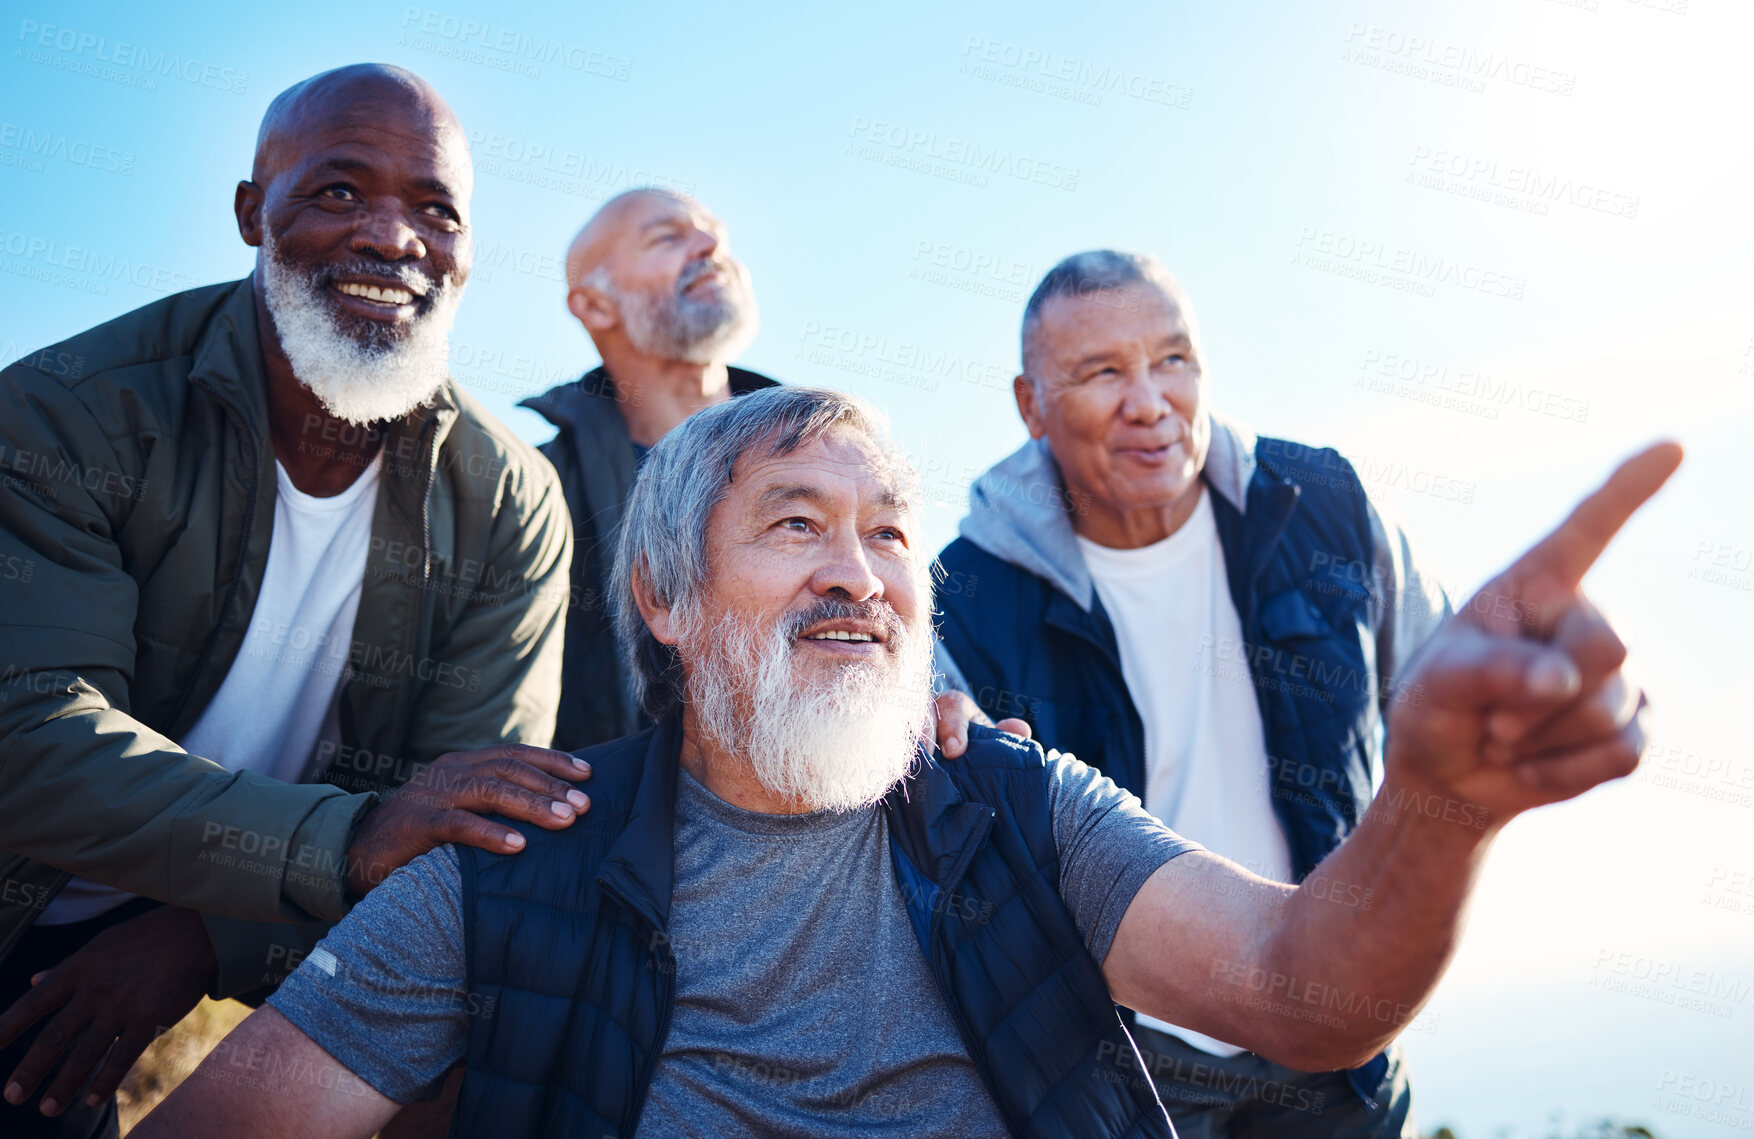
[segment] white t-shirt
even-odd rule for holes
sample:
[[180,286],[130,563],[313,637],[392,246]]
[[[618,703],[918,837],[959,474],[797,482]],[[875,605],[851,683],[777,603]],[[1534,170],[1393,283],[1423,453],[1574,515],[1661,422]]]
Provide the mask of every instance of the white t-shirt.
[[[298,490],[277,460],[278,490],[266,569],[244,643],[215,695],[179,746],[234,771],[253,771],[288,783],[305,781],[346,667],[363,581],[381,467],[381,452],[349,487],[332,497],[314,497]],[[65,924],[98,916],[134,896],[76,876],[51,901],[38,921],[45,925]]]
[[[1262,720],[1243,654],[1240,620],[1230,596],[1225,561],[1208,492],[1203,488],[1195,512],[1180,529],[1162,541],[1136,549],[1115,549],[1077,538],[1098,594],[1116,632],[1124,679],[1143,723],[1146,767],[1145,805],[1150,812],[1176,832],[1270,880],[1290,881],[1292,870],[1287,840],[1273,810]],[[1138,1020],[1217,1055],[1237,1055],[1242,1049],[1143,1015]]]

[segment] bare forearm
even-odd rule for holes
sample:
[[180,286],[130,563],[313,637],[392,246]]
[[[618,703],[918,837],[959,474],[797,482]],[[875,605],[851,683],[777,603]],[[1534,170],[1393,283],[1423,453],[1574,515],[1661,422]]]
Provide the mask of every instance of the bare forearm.
[[1352,835],[1315,869],[1283,905],[1255,960],[1213,964],[1212,980],[1275,1021],[1281,1062],[1307,1070],[1325,1070],[1361,1064],[1394,1038],[1420,1010],[1443,974],[1459,941],[1466,905],[1497,824],[1470,805],[1441,794],[1417,789],[1391,778]]

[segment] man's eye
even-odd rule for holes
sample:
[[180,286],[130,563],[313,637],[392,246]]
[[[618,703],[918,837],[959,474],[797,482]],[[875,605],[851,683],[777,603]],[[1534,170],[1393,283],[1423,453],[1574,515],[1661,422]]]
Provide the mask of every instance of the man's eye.
[[797,532],[807,532],[809,528],[809,522],[802,518],[789,518],[781,521],[779,524],[781,528],[791,529]]
[[357,200],[358,194],[352,187],[344,184],[337,184],[326,187],[318,193],[322,196],[329,197],[333,199],[346,201]]
[[455,222],[459,220],[457,213],[450,207],[439,203],[435,203],[422,207],[422,211],[449,221]]
[[1161,361],[1165,364],[1177,364],[1186,362],[1186,357],[1179,353],[1171,353]]

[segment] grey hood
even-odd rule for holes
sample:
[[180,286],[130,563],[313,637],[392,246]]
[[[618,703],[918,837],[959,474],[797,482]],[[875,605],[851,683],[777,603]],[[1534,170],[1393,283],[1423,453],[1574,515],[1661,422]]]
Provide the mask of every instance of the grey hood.
[[[1089,612],[1094,605],[1094,584],[1074,535],[1061,474],[1045,440],[1032,439],[979,477],[970,489],[970,511],[960,524],[960,535],[991,555],[1044,579]],[[1208,486],[1241,512],[1245,509],[1247,488],[1256,468],[1254,431],[1210,412],[1211,440],[1203,475]]]

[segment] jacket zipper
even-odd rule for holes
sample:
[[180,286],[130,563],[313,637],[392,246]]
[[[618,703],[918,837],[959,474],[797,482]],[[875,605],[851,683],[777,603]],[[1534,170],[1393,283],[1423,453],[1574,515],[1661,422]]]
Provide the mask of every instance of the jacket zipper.
[[252,477],[245,515],[243,537],[240,547],[239,559],[228,588],[225,601],[220,610],[220,616],[191,674],[190,678],[169,720],[172,725],[178,723],[210,659],[240,587],[245,566],[248,560],[248,551],[261,482],[260,457],[260,444],[255,435],[244,426],[243,418],[236,405],[216,392],[210,391],[211,395],[226,408],[227,412],[240,427],[250,443]]
[[425,431],[426,439],[425,465],[426,471],[423,485],[421,518],[422,522],[423,562],[422,591],[423,597],[430,584],[433,555],[431,537],[430,500],[436,476],[437,459],[435,442],[437,422],[435,418],[429,422]]

